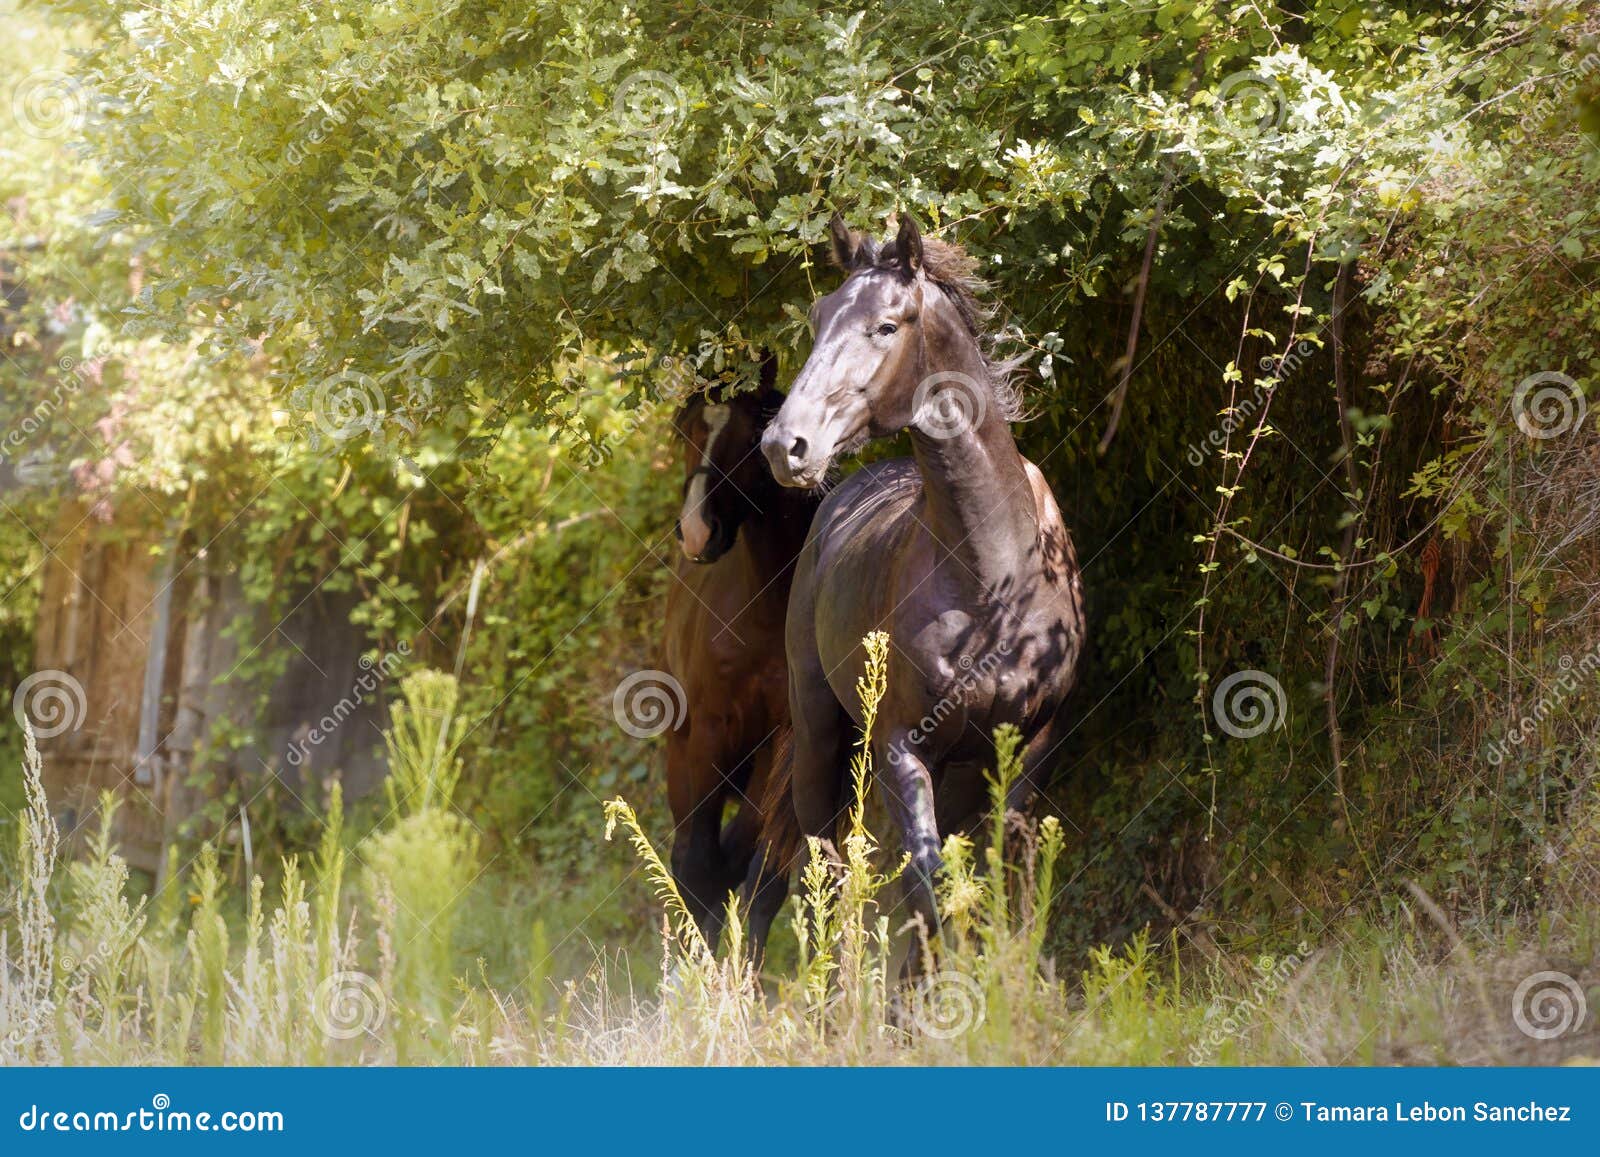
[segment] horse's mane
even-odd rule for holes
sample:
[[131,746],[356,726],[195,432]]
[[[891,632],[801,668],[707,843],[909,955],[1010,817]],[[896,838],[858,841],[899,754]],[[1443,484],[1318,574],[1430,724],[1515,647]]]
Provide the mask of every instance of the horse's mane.
[[[979,262],[959,244],[925,236],[921,239],[922,257],[920,268],[925,277],[942,291],[955,309],[978,346],[994,396],[1003,417],[1010,422],[1025,420],[1025,404],[1020,381],[1020,371],[1027,359],[1027,353],[1007,360],[990,356],[995,337],[988,330],[997,310],[984,299],[989,289],[988,283],[976,274]],[[892,239],[877,251],[874,267],[881,269],[900,269],[896,243]]]

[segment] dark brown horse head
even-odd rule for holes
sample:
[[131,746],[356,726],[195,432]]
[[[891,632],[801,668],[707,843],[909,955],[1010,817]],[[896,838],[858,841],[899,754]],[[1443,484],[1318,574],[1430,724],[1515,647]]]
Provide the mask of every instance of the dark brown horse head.
[[699,394],[683,406],[674,419],[674,428],[685,444],[683,503],[675,530],[685,556],[696,563],[715,562],[731,548],[746,517],[759,512],[763,492],[774,489],[758,449],[764,427],[784,399],[775,387],[776,360],[769,356],[762,363],[760,389],[731,395]]
[[[810,313],[815,345],[779,412],[761,442],[775,478],[786,486],[811,487],[821,482],[834,458],[861,448],[864,443],[912,427],[948,423],[952,406],[970,411],[987,404],[989,368],[978,350],[978,320],[972,260],[959,247],[923,237],[909,214],[902,218],[897,236],[884,246],[847,228],[836,214],[830,225],[834,258],[848,276],[840,288],[816,301]],[[972,373],[945,370],[930,376],[924,367],[966,365]]]

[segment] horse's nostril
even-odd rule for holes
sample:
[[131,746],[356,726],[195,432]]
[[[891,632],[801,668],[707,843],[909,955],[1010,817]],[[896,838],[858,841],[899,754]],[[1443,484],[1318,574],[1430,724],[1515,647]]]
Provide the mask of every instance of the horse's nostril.
[[791,461],[797,463],[803,463],[806,457],[808,446],[807,439],[798,436],[793,439],[788,451],[788,455]]

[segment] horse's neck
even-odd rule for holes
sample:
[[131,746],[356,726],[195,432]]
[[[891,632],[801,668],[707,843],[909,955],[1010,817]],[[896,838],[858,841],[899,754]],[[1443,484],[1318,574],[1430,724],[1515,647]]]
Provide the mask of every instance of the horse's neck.
[[773,484],[761,497],[759,512],[745,519],[740,528],[740,536],[751,559],[755,576],[767,589],[786,594],[789,574],[796,557],[803,546],[815,506],[815,499],[805,494],[784,489]]
[[[1025,464],[996,398],[988,396],[980,422],[952,437],[935,437],[912,426],[910,432],[914,457],[922,476],[927,528],[942,547],[958,560],[950,578],[959,583],[973,582],[990,594],[1013,585],[1020,571],[1037,559],[1038,514]],[[982,383],[988,383],[986,368],[974,352],[972,364],[955,367]]]

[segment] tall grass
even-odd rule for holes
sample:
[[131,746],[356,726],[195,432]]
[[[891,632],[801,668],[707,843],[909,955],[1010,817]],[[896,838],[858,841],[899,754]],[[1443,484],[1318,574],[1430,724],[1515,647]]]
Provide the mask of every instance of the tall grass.
[[[60,864],[58,834],[43,794],[39,753],[28,733],[23,771],[27,802],[0,924],[0,1064],[353,1064],[392,1063],[931,1064],[1533,1062],[1599,1052],[1591,1020],[1560,1041],[1537,1043],[1514,1029],[1508,998],[1518,980],[1552,961],[1593,982],[1593,919],[1492,943],[1471,943],[1407,909],[1383,927],[1349,919],[1289,958],[1231,955],[1207,937],[1203,955],[1141,933],[1119,948],[1099,948],[1081,975],[1061,976],[1045,950],[1052,905],[1072,889],[1054,873],[1067,836],[1053,818],[1030,824],[1002,808],[1018,769],[1017,734],[1002,730],[989,789],[994,812],[979,841],[950,837],[937,894],[941,928],[927,938],[904,926],[897,880],[905,861],[882,850],[866,820],[873,779],[870,732],[885,685],[886,639],[871,637],[859,687],[867,724],[849,767],[855,797],[837,847],[814,843],[790,912],[795,966],[760,976],[748,961],[738,909],[731,907],[723,946],[704,943],[640,817],[620,798],[605,804],[605,835],[623,830],[661,907],[660,964],[601,951],[581,975],[549,975],[549,933],[536,921],[521,984],[497,988],[461,941],[464,902],[485,884],[474,830],[450,805],[457,778],[454,680],[430,672],[408,678],[389,740],[391,814],[374,833],[354,841],[335,790],[315,855],[282,861],[270,892],[259,878],[234,896],[209,848],[150,900],[131,896],[128,871],[112,843],[114,800],[103,800],[98,833],[82,860]],[[918,953],[917,980],[900,979],[905,953]]]

